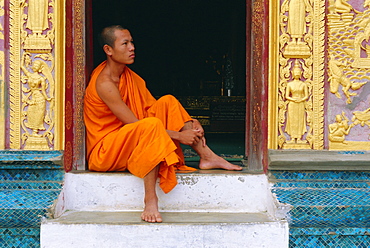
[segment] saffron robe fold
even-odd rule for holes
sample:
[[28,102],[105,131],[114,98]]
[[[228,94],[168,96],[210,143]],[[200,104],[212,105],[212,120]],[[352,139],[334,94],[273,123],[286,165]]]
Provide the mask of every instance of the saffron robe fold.
[[196,170],[185,165],[184,158],[179,142],[174,142],[165,130],[179,131],[183,127],[184,123],[192,119],[175,97],[168,95],[157,100],[152,96],[147,88],[144,80],[130,69],[126,67],[120,78],[119,91],[122,99],[140,121],[124,125],[100,98],[96,91],[96,80],[107,63],[103,62],[93,72],[88,86],[85,93],[84,104],[84,118],[87,134],[87,157],[89,169],[93,171],[130,171],[133,175],[143,178],[156,166],[160,164],[159,172],[160,186],[165,193],[170,192],[177,184],[175,170]]

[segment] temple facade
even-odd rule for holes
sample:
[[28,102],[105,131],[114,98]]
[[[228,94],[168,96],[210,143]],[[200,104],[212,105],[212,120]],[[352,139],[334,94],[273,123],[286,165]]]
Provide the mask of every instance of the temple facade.
[[[348,181],[362,182],[364,186],[351,194],[363,200],[359,226],[334,224],[336,236],[346,228],[355,228],[368,246],[370,241],[366,233],[369,227],[369,189],[368,185],[370,164],[370,0],[252,0],[245,3],[245,59],[245,96],[241,94],[245,101],[245,156],[246,173],[258,174],[275,183],[275,188],[270,191],[282,204],[295,205],[284,197],[283,180],[298,180],[299,175],[314,175],[315,180],[336,180],[339,174]],[[72,171],[86,171],[85,152],[85,134],[82,111],[84,91],[94,65],[92,59],[93,3],[83,0],[0,0],[0,150],[2,161],[1,170],[4,175],[16,175],[13,170],[30,169],[18,161],[27,161],[31,164],[47,161],[46,167],[37,164],[37,170],[57,170],[57,184],[48,204],[58,197],[64,173]],[[9,227],[3,225],[1,238],[6,239],[5,231],[27,227],[8,221]],[[309,194],[304,190],[320,183],[304,182],[292,195],[302,191],[305,196]],[[306,213],[297,212],[297,219],[289,223],[291,228],[298,227],[305,221],[298,218]],[[301,239],[297,238],[289,243],[290,247],[316,247],[303,245]],[[312,234],[302,240],[319,240],[311,237],[317,234]],[[62,213],[63,204],[57,206],[57,212]],[[2,182],[8,181],[10,177],[2,176]],[[359,209],[344,214],[353,215]],[[289,174],[298,178],[284,178]],[[313,221],[313,226],[324,226]],[[321,188],[323,196],[328,192]],[[316,200],[321,193],[315,192]],[[295,239],[291,231],[290,240]],[[3,186],[5,191],[11,188]]]

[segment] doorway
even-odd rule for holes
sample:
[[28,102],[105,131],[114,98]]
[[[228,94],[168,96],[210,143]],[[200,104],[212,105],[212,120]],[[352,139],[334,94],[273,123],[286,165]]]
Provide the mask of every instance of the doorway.
[[[148,1],[144,3],[138,0],[127,1],[117,0],[106,1],[102,0],[93,0],[92,6],[93,55],[94,67],[106,59],[103,51],[99,46],[98,35],[102,28],[110,25],[119,24],[129,29],[135,41],[136,53],[135,63],[129,66],[145,80],[149,89],[155,97],[171,94],[177,97],[191,115],[200,120],[205,129],[208,144],[216,153],[224,156],[231,161],[239,161],[244,157],[245,147],[245,107],[246,85],[246,0],[191,0],[187,1],[177,0]],[[188,147],[183,147],[188,161],[197,159]]]

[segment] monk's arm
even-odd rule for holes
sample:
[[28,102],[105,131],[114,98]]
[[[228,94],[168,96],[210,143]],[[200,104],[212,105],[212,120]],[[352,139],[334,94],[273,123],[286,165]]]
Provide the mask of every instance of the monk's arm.
[[117,87],[113,82],[107,81],[103,81],[105,82],[97,82],[96,87],[97,92],[99,96],[109,108],[113,113],[122,123],[127,124],[132,123],[138,121],[138,120],[131,110],[129,109],[127,105],[123,102]]

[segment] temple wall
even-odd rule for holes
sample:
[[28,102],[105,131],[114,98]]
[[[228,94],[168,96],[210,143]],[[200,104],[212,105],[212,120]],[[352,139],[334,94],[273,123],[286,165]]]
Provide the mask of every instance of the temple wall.
[[[247,122],[246,154],[257,171],[266,165],[266,146],[270,149],[357,150],[370,150],[370,119],[369,108],[370,78],[369,1],[296,0],[266,1],[260,0],[248,5],[253,13],[247,42],[252,41],[246,58],[253,61],[247,74],[247,86],[249,90]],[[65,162],[67,171],[77,166],[84,170],[84,131],[82,119],[82,98],[88,72],[87,48],[85,31],[89,28],[89,8],[83,0],[1,0],[0,8],[0,149],[41,150],[65,150]],[[267,26],[269,22],[269,37],[254,27]],[[262,19],[258,16],[269,16],[260,24]],[[268,102],[268,113],[264,112]]]
[[280,2],[270,1],[270,66],[269,89],[269,149],[360,150],[370,150],[370,108],[369,104],[370,96],[370,45],[369,41],[370,33],[370,5],[369,1],[343,0],[281,0]]

